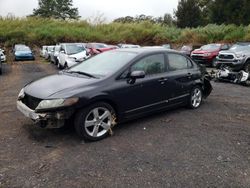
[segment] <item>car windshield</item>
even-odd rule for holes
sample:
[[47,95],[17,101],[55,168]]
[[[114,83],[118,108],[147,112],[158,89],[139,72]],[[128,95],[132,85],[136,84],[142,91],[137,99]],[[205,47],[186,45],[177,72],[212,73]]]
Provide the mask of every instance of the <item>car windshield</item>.
[[78,65],[70,69],[69,71],[76,72],[83,72],[101,77],[105,77],[113,74],[125,65],[131,60],[136,57],[137,53],[128,52],[114,51],[110,51],[98,55],[89,59]]
[[67,54],[70,55],[79,53],[85,51],[85,48],[81,45],[77,45],[73,44],[71,45],[66,45]]
[[20,51],[31,52],[30,48],[28,47],[19,47],[19,49],[18,47],[16,51]]
[[229,49],[235,51],[239,51],[250,50],[250,46],[244,45],[234,44],[236,45],[234,45]]
[[165,47],[163,48],[170,49],[171,47],[171,45],[170,44],[166,44],[161,46]]
[[207,44],[209,45],[205,45],[201,47],[201,50],[219,50],[221,46],[220,44]]
[[92,45],[94,46],[93,47],[97,49],[102,48],[107,48],[108,46],[106,44],[96,43]]

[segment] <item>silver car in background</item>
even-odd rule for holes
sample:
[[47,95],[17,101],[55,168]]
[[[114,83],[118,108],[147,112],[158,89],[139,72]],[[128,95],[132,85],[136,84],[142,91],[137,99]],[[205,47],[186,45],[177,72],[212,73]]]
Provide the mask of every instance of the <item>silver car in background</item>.
[[54,49],[50,55],[50,59],[51,63],[55,64],[56,66],[58,63],[58,57],[60,52],[61,46],[60,45],[56,45],[54,48]]
[[47,46],[42,46],[41,50],[40,51],[40,55],[41,57],[45,57],[46,50]]

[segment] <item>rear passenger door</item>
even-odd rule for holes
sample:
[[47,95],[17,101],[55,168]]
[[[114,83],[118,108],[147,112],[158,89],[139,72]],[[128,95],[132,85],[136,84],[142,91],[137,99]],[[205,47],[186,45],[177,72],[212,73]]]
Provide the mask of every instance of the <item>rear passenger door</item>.
[[189,97],[193,82],[193,78],[198,75],[195,76],[193,70],[193,64],[186,56],[176,53],[169,53],[167,54],[168,64],[168,71],[167,75],[168,79],[168,86],[167,84],[168,89],[166,90],[168,98],[170,104],[175,103],[180,103],[187,99]]

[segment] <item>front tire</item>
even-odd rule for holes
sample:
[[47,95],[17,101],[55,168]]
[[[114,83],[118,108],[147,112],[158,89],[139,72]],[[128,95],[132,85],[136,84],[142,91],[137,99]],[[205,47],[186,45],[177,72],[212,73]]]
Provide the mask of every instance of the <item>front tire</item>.
[[61,64],[58,62],[57,66],[60,71],[62,68]]
[[189,102],[188,107],[192,109],[195,109],[199,108],[201,104],[203,99],[203,95],[202,90],[200,86],[195,86],[192,90],[190,94]]
[[68,69],[68,65],[67,62],[66,62],[63,68],[64,69]]
[[103,139],[108,136],[109,132],[112,127],[113,121],[114,121],[114,117],[116,117],[115,112],[111,105],[101,102],[92,105],[81,110],[77,113],[75,120],[75,129],[78,135],[85,140],[92,141],[97,141]]

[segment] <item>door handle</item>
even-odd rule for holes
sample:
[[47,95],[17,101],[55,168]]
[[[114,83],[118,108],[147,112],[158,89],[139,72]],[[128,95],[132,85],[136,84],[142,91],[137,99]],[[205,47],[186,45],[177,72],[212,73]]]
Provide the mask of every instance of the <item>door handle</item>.
[[162,78],[157,81],[161,82],[161,84],[166,83],[164,82],[168,81],[168,78]]
[[187,74],[188,78],[192,78],[193,74],[191,73],[189,73]]

